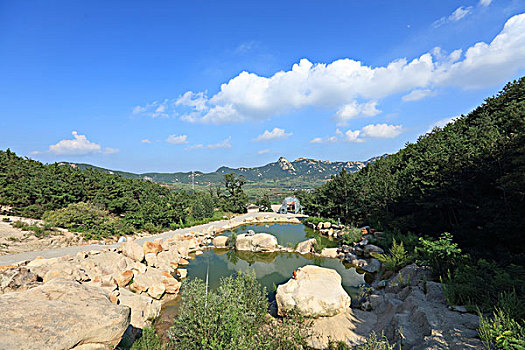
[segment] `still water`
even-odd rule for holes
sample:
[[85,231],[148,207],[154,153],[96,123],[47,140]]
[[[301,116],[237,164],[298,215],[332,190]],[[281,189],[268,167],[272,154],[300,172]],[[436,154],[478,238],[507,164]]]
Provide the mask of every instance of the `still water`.
[[[210,290],[217,288],[221,278],[240,272],[253,271],[260,284],[267,289],[269,300],[274,299],[274,288],[280,284],[287,282],[292,276],[293,271],[308,264],[334,269],[341,275],[343,287],[354,301],[358,295],[359,287],[365,284],[364,275],[359,273],[352,267],[344,264],[338,259],[322,258],[294,253],[275,252],[271,253],[256,253],[214,248],[205,251],[200,255],[195,257],[187,267],[188,273],[188,279],[199,278],[205,281],[207,272]],[[248,229],[260,233],[269,233],[277,237],[278,243],[283,246],[295,247],[297,243],[319,235],[304,225],[290,224],[274,224],[272,225],[255,225],[239,227],[233,231],[237,234],[245,233]],[[159,318],[156,323],[156,328],[161,331],[166,329],[175,316],[181,302],[179,298],[164,305]],[[331,247],[337,247],[338,243],[323,236],[318,236],[324,246]],[[232,235],[231,231],[225,235]]]

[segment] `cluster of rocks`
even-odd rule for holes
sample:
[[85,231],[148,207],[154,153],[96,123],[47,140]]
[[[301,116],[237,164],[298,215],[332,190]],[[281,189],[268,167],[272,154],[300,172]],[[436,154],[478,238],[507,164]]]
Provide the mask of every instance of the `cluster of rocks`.
[[401,269],[399,273],[387,280],[377,281],[372,284],[373,288],[361,305],[362,309],[375,315],[376,319],[373,329],[378,333],[383,332],[390,341],[408,349],[481,349],[482,345],[478,337],[477,329],[479,325],[479,317],[474,314],[467,313],[463,307],[451,307],[447,306],[442,284],[432,280],[432,275],[429,269],[412,264]]
[[333,224],[330,222],[321,222],[316,225],[313,223],[307,223],[306,225],[311,228],[326,236],[336,238],[341,238],[344,234],[344,230],[345,226],[343,225],[339,225]]
[[[187,271],[183,267],[188,264],[190,253],[196,252],[210,241],[210,235],[176,235],[166,240],[147,241],[141,246],[134,240],[125,241],[122,246],[99,251],[81,252],[76,255],[48,259],[40,258],[1,268],[0,277],[0,307],[4,311],[0,321],[0,328],[6,330],[8,336],[1,337],[0,348],[49,349],[91,348],[96,349],[118,344],[125,332],[132,333],[134,329],[141,329],[149,325],[159,315],[162,303],[176,296],[181,285],[180,279],[185,278]],[[24,342],[24,346],[18,346],[20,341]]]
[[337,256],[347,262],[361,269],[366,272],[373,273],[377,272],[381,268],[381,264],[379,260],[374,257],[373,258],[373,254],[383,254],[384,250],[378,246],[368,243],[368,239],[364,238],[363,240],[351,246],[349,245],[342,245],[338,250]]

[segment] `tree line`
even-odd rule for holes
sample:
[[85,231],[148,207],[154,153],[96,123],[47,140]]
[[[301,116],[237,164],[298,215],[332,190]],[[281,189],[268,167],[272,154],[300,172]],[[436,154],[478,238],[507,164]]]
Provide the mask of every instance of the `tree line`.
[[474,254],[489,255],[501,261],[524,264],[525,230],[525,76],[508,84],[496,96],[488,98],[479,107],[441,128],[437,128],[418,138],[417,142],[407,145],[397,153],[387,156],[353,174],[343,171],[310,194],[303,192],[297,193],[309,214],[337,218],[355,225],[371,225],[383,229],[427,235],[436,237],[443,232],[451,232],[462,247]]
[[244,179],[233,174],[226,174],[225,179],[225,190],[219,188],[209,193],[197,193],[181,191],[173,191],[162,185],[148,181],[137,179],[129,179],[92,169],[82,170],[58,163],[46,164],[27,158],[20,157],[8,149],[0,152],[0,204],[11,207],[10,214],[34,218],[44,218],[57,225],[82,231],[97,231],[97,236],[106,236],[116,234],[126,234],[136,230],[145,230],[153,232],[187,226],[210,218],[219,219],[223,212],[239,213],[243,211],[248,197],[243,193]]

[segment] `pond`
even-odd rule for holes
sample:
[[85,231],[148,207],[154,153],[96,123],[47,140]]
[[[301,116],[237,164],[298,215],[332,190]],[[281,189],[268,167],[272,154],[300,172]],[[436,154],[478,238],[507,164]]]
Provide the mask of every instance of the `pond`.
[[252,230],[256,233],[268,233],[274,235],[281,246],[293,248],[300,242],[312,238],[317,238],[320,242],[322,247],[338,247],[338,241],[331,239],[326,236],[320,235],[310,228],[300,224],[259,224],[255,225],[244,225],[224,234],[228,236],[234,232],[238,235],[239,234],[245,233],[249,230]]
[[[276,252],[270,253],[255,253],[213,248],[204,251],[201,255],[195,257],[187,267],[188,279],[199,278],[205,281],[207,273],[209,285],[212,290],[218,287],[221,278],[234,274],[240,271],[253,271],[260,284],[267,289],[269,299],[273,300],[275,296],[275,287],[288,281],[292,276],[294,270],[309,264],[334,269],[341,275],[343,287],[351,297],[353,301],[357,299],[359,287],[365,284],[364,275],[357,272],[354,267],[344,264],[338,259],[323,258],[295,253]],[[233,231],[238,234],[244,233],[248,230],[269,233],[277,237],[279,244],[294,246],[299,242],[319,235],[303,225],[291,224],[274,224],[272,225],[253,225],[240,227]],[[180,304],[180,297],[173,301],[166,303],[163,307],[155,326],[162,335],[172,323]],[[336,247],[338,243],[325,237],[318,236],[326,246]]]

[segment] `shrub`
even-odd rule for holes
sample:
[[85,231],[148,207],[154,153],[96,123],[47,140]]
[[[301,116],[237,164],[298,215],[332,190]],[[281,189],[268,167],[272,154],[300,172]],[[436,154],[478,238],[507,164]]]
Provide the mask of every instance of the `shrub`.
[[156,333],[154,328],[147,327],[142,330],[142,336],[137,340],[133,344],[129,350],[161,350],[166,348],[163,346],[160,339]]
[[430,266],[434,273],[439,276],[444,276],[461,262],[462,258],[461,251],[457,244],[452,242],[452,235],[449,233],[444,233],[436,240],[419,238],[420,245],[415,249],[420,259],[420,263]]
[[478,332],[485,348],[489,350],[494,349],[499,349],[508,350],[513,349],[520,350],[525,349],[525,326],[512,318],[502,309],[497,308],[494,312],[492,318],[487,318],[480,313],[480,324]]
[[342,242],[343,244],[350,245],[354,243],[354,242],[358,242],[362,240],[362,234],[361,229],[355,227],[345,228],[343,235],[342,236]]
[[364,343],[355,347],[354,350],[394,350],[394,345],[390,345],[386,337],[383,333],[379,337],[373,330]]
[[386,266],[387,269],[394,272],[407,265],[411,261],[411,257],[405,249],[402,241],[399,245],[394,238],[389,254],[371,254]]
[[90,203],[81,202],[70,204],[66,207],[61,209],[46,212],[43,216],[44,221],[52,225],[70,229],[77,229],[85,227],[90,227],[100,225],[109,217],[109,212],[105,210],[101,209],[97,206]]
[[445,285],[444,291],[449,304],[454,305],[466,305],[469,310],[474,311],[478,308],[483,312],[489,312],[493,311],[495,305],[503,309],[514,318],[522,320],[525,316],[525,268],[512,264],[504,267],[498,266],[495,262],[491,262],[481,259],[474,262],[468,258],[452,272],[450,272],[442,279]]
[[299,320],[294,318],[285,319],[281,321],[273,321],[266,317],[268,306],[266,289],[260,286],[253,273],[239,273],[236,277],[232,276],[221,279],[220,284],[216,291],[208,291],[206,284],[202,280],[196,279],[185,283],[182,290],[183,303],[172,327],[169,331],[169,335],[172,345],[176,348],[191,350],[196,349],[238,349],[243,350],[268,349],[283,349],[298,348],[300,344],[305,344],[305,332]]

